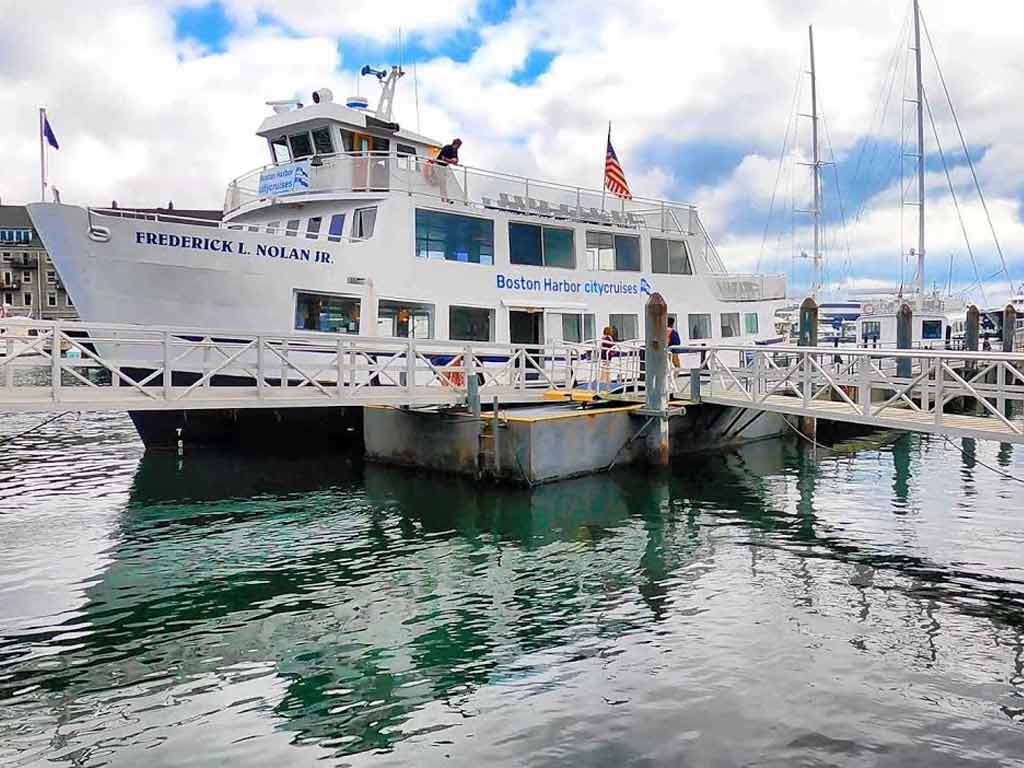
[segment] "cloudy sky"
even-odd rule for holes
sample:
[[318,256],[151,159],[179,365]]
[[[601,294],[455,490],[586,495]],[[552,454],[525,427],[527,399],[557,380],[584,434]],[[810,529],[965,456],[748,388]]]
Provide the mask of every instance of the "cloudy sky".
[[[0,196],[6,204],[38,197],[37,107],[45,104],[62,148],[51,156],[51,179],[67,202],[103,204],[218,207],[229,179],[266,161],[267,147],[253,135],[272,98],[303,97],[326,85],[341,99],[356,91],[358,67],[395,63],[398,26],[406,38],[405,63],[418,62],[419,116],[411,76],[401,82],[395,117],[404,125],[441,139],[461,135],[463,163],[539,176],[570,184],[600,187],[607,122],[634,194],[696,202],[730,269],[775,271],[789,274],[796,291],[810,279],[809,263],[793,256],[812,250],[807,217],[792,211],[809,208],[810,121],[791,115],[810,110],[807,76],[807,24],[815,28],[824,156],[823,182],[827,279],[851,287],[894,285],[913,276],[900,255],[915,243],[916,212],[900,215],[900,144],[909,7],[905,0],[719,0],[701,3],[675,0],[391,0],[175,0],[76,2],[60,0],[0,0],[0,139],[5,150]],[[924,14],[1013,282],[1024,280],[1024,109],[1024,48],[1020,45],[1024,6],[1015,0],[922,0]],[[924,81],[935,124],[928,123],[928,281],[991,304],[1006,299],[1009,282],[973,182],[928,46]],[[955,188],[971,249],[966,244],[948,183]],[[366,79],[357,87],[373,100],[378,86]],[[937,155],[935,132],[945,152],[950,182]]]

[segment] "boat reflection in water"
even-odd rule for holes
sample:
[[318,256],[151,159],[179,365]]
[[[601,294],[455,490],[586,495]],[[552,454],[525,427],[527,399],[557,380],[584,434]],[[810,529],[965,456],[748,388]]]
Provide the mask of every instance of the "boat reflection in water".
[[[24,755],[125,765],[149,760],[281,764],[334,755],[403,763],[515,761],[515,756],[549,748],[598,764],[612,764],[617,750],[665,749],[664,757],[725,754],[738,733],[746,748],[795,759],[821,748],[863,751],[876,739],[897,756],[912,745],[930,756],[963,754],[921,741],[976,728],[994,754],[1009,753],[1021,708],[1022,588],[1000,565],[982,566],[958,540],[976,533],[913,524],[926,506],[935,515],[930,493],[915,477],[935,444],[906,438],[846,456],[813,456],[790,443],[762,443],[722,456],[692,457],[665,476],[613,473],[526,490],[494,489],[455,478],[412,474],[340,456],[302,459],[147,454],[138,465],[102,571],[89,580],[80,612],[64,624],[0,637],[0,697],[8,701],[0,732],[12,735],[14,721],[35,723],[12,742]],[[885,719],[893,730],[836,729],[825,702]],[[924,679],[945,713],[929,720],[925,701],[898,693],[888,675],[902,681]],[[987,693],[938,672],[945,664],[1009,682]],[[681,717],[703,736],[700,749],[675,742]],[[973,450],[964,450],[961,473],[973,483]],[[982,500],[1003,490],[974,485]]]

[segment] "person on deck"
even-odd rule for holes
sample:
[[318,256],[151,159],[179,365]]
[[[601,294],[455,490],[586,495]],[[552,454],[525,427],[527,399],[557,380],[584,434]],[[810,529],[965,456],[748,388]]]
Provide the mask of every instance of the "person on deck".
[[447,187],[449,172],[446,166],[459,164],[459,159],[458,152],[462,142],[460,138],[454,138],[451,143],[442,147],[435,158],[433,163],[437,166],[434,170],[434,176],[441,191],[442,200],[446,202],[450,202],[447,193]]
[[674,391],[676,387],[677,372],[681,365],[679,354],[676,350],[681,344],[681,339],[678,332],[675,328],[675,317],[669,317],[667,321],[667,345],[671,363],[673,370],[670,376],[670,387]]

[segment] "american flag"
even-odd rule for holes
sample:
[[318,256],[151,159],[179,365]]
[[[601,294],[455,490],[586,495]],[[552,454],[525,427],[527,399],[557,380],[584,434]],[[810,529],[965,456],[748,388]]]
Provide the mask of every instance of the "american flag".
[[621,166],[610,140],[610,125],[609,127],[606,155],[604,186],[610,193],[625,199],[633,199]]

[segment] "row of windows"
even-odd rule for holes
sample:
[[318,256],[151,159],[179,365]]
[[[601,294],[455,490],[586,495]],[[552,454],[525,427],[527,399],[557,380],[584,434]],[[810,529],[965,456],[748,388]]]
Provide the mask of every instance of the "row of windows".
[[[494,224],[493,220],[417,208],[415,217],[416,257],[426,259],[443,260],[490,265],[494,264]],[[575,269],[577,265],[574,229],[519,222],[510,222],[508,228],[510,264]],[[594,271],[642,271],[640,236],[587,230],[585,247],[586,269]],[[687,244],[683,241],[651,237],[651,272],[658,274],[693,275],[693,268]]]
[[[284,221],[280,220],[258,225],[230,225],[229,229],[241,230],[246,229],[251,232],[264,232],[274,235],[282,233],[286,236],[297,237],[301,231],[307,239],[317,239],[324,230],[325,218],[327,240],[331,242],[341,242],[346,218],[346,213],[338,213],[327,217],[317,216],[304,220],[296,218]],[[349,236],[352,239],[368,239],[372,237],[375,229],[377,207],[373,207],[354,209]]]
[[[5,305],[14,306],[19,306],[15,300],[20,297],[21,301],[20,306],[29,307],[33,305],[33,294],[28,292],[23,293],[3,292],[3,301]],[[55,292],[48,292],[46,296],[46,306],[53,308],[58,307],[58,294]],[[65,294],[65,307],[74,307],[71,297]]]
[[[361,300],[357,298],[298,291],[296,296],[295,329],[354,334],[360,333]],[[435,306],[427,303],[379,300],[376,329],[379,335],[404,338],[434,338]],[[449,340],[489,342],[495,340],[495,309],[489,308],[449,306]],[[591,313],[563,313],[542,314],[539,322],[559,323],[563,340],[577,343],[596,339],[596,316]],[[758,334],[758,313],[744,313],[741,329],[741,312],[720,314],[720,334],[723,339]],[[677,328],[682,340],[712,339],[712,313],[693,313],[686,316],[686,326]],[[609,323],[618,341],[640,338],[639,315],[634,313],[609,314]]]
[[[311,130],[305,130],[288,135],[274,138],[270,143],[273,162],[285,163],[291,160],[299,160],[315,155],[331,154],[336,151],[353,152],[389,152],[391,142],[387,139],[344,129],[338,129],[341,140],[341,150],[335,150],[335,135],[327,126]],[[417,155],[416,147],[408,144],[396,143],[396,152],[399,157]]]
[[[8,251],[4,251],[0,256],[3,262],[14,263],[16,260],[16,255]],[[26,252],[21,252],[21,263],[27,265],[31,263],[33,254]],[[47,262],[50,263],[51,259],[47,256]]]
[[23,228],[14,229],[10,228],[0,228],[0,242],[15,243],[27,243],[31,241],[32,237],[32,230]]

